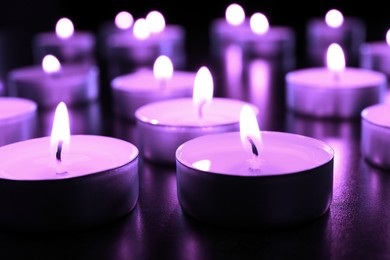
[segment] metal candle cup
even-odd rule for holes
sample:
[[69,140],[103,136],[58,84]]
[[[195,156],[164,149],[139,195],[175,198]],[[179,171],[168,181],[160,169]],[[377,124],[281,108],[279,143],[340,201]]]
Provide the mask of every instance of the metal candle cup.
[[145,158],[154,162],[170,164],[175,164],[175,151],[184,142],[196,137],[208,134],[212,134],[239,130],[239,114],[243,105],[248,103],[232,99],[218,98],[214,98],[210,104],[204,107],[203,118],[199,118],[192,99],[188,98],[181,98],[157,102],[143,106],[136,111],[137,125],[139,134],[140,148],[141,152]]
[[97,67],[93,67],[80,65],[63,65],[61,71],[52,74],[44,72],[41,67],[36,66],[17,69],[11,71],[8,77],[10,95],[30,99],[34,101],[41,107],[52,107],[57,105],[60,101],[64,101],[69,105],[75,105],[89,102],[97,99],[99,94],[99,71]]
[[385,75],[381,73],[363,69],[347,68],[339,73],[338,78],[335,78],[335,74],[325,68],[311,68],[291,72],[286,75],[286,82],[287,106],[294,111],[299,113],[317,117],[351,118],[358,117],[363,109],[368,106],[382,102],[385,96],[387,85],[387,81]]
[[373,42],[371,43],[366,43],[361,46],[360,51],[360,64],[362,68],[370,69],[382,72],[390,79],[390,47],[387,43],[383,42]]
[[32,101],[24,99],[16,98],[0,97],[0,146],[3,146],[12,143],[29,139],[34,137],[36,133],[37,107],[36,103]]
[[101,225],[119,218],[131,211],[137,202],[138,194],[138,149],[133,145],[124,141],[108,137],[98,136],[77,135],[71,137],[69,150],[67,156],[63,158],[61,168],[64,172],[59,172],[55,157],[50,152],[50,137],[33,139],[5,146],[0,148],[0,157],[4,159],[0,163],[0,203],[2,210],[0,226],[6,229],[29,231],[48,232],[65,231],[83,229]]
[[390,105],[388,104],[380,104],[371,106],[363,110],[361,114],[362,120],[361,142],[361,146],[362,154],[368,161],[379,167],[389,170],[390,168],[390,115],[389,117]]
[[248,156],[243,149],[240,139],[240,133],[232,132],[198,137],[182,144],[176,151],[177,180],[178,198],[183,211],[192,217],[200,221],[221,226],[244,228],[269,228],[290,226],[303,223],[319,217],[327,211],[331,203],[333,184],[333,150],[327,145],[319,140],[294,134],[275,132],[262,132],[263,148],[259,155],[263,162],[258,170],[251,170],[246,162]]
[[187,97],[191,97],[193,92],[193,86],[196,73],[175,71],[171,79],[161,80],[155,79],[153,72],[148,70],[143,70],[138,72],[118,77],[111,82],[113,96],[114,110],[117,115],[126,119],[135,120],[135,111],[142,106],[154,102],[176,98]]

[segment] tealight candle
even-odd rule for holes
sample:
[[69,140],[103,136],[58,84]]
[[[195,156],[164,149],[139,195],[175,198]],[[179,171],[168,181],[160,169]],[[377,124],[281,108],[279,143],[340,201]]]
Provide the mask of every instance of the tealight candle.
[[152,72],[151,70],[141,70],[134,73],[116,77],[111,83],[114,105],[114,112],[121,117],[132,120],[135,120],[135,111],[142,106],[153,102],[176,98],[183,97],[191,97],[193,89],[193,85],[195,77],[195,73],[190,72],[178,71],[173,71],[173,64],[167,56],[161,56],[156,59]]
[[328,145],[316,139],[294,134],[278,132],[260,132],[253,111],[247,107],[242,107],[240,123],[240,132],[236,132],[208,135],[196,138],[184,143],[177,149],[176,156],[177,185],[179,202],[184,212],[194,218],[204,222],[224,226],[245,228],[272,227],[281,227],[303,223],[317,218],[326,212],[331,204],[333,185],[333,150]]
[[242,106],[248,103],[237,100],[222,98],[212,98],[213,92],[213,80],[210,72],[206,67],[202,67],[198,72],[194,84],[193,99],[189,98],[180,98],[157,102],[143,106],[136,110],[137,127],[139,135],[140,150],[144,157],[155,162],[171,164],[175,162],[175,151],[183,142],[202,135],[208,134],[225,132],[238,130],[239,124],[239,113]]
[[95,38],[91,32],[83,31],[75,31],[74,26],[71,20],[67,18],[60,18],[56,24],[55,33],[49,32],[39,33],[33,40],[34,59],[36,63],[40,63],[45,55],[51,54],[57,57],[63,63],[91,64],[95,64]]
[[312,19],[308,24],[306,29],[307,39],[307,52],[310,65],[317,66],[324,66],[326,51],[329,45],[333,43],[338,43],[346,52],[346,56],[348,61],[348,65],[357,65],[359,56],[359,47],[364,42],[366,35],[366,30],[364,22],[360,18],[350,17],[344,17],[342,13],[339,10],[333,9],[327,12],[325,19],[319,18]]
[[210,28],[211,48],[213,55],[218,59],[222,56],[225,48],[229,45],[235,42],[240,38],[247,33],[250,33],[249,21],[246,18],[244,9],[240,5],[236,3],[232,3],[225,9],[225,18],[219,18],[213,21]]
[[286,78],[287,106],[294,111],[303,114],[319,117],[330,117],[347,118],[358,117],[364,108],[374,104],[383,102],[385,95],[387,81],[384,74],[365,69],[349,68],[345,68],[345,61],[343,52],[340,46],[336,44],[332,44],[329,48],[327,54],[328,68],[316,68],[304,69],[287,73]]
[[28,100],[19,98],[5,97],[0,97],[0,146],[32,138],[37,134],[35,131],[37,115],[37,106],[35,102]]
[[388,30],[386,36],[386,42],[379,42],[366,43],[361,46],[360,51],[360,66],[363,68],[370,69],[382,72],[389,78],[390,76],[390,30]]
[[251,31],[243,34],[237,41],[241,46],[246,56],[258,58],[280,60],[283,64],[284,71],[292,69],[295,65],[295,35],[293,29],[283,26],[270,26],[267,17],[263,14],[257,12],[251,16],[249,22]]
[[10,229],[37,231],[65,231],[88,228],[112,221],[130,212],[135,206],[138,196],[138,149],[130,143],[109,137],[81,135],[70,136],[69,124],[66,107],[62,102],[57,108],[51,137],[39,138],[8,145],[0,148],[0,204],[3,213],[0,217],[0,227]]
[[34,100],[40,107],[53,107],[61,101],[67,102],[70,105],[86,103],[97,99],[99,95],[99,72],[97,67],[70,64],[61,66],[57,58],[51,55],[47,55],[42,61],[42,67],[36,66],[16,69],[10,72],[8,78],[10,95]]
[[362,122],[361,140],[361,144],[362,154],[367,160],[375,165],[388,170],[390,169],[390,115],[389,117],[390,105],[388,104],[380,104],[371,106],[363,110],[361,114]]
[[133,26],[133,33],[129,33],[113,34],[107,37],[106,41],[107,51],[107,57],[109,65],[111,78],[130,72],[135,69],[141,67],[152,67],[155,59],[161,55],[165,55],[171,58],[173,63],[176,68],[183,68],[186,62],[185,51],[185,30],[181,26],[175,25],[166,25],[165,20],[161,13],[153,11],[148,14],[146,18],[141,18],[136,20]]

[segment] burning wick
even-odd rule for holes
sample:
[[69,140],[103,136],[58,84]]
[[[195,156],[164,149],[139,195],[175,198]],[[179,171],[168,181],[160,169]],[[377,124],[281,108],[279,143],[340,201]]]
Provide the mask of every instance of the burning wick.
[[198,105],[198,116],[201,120],[203,117],[203,108],[207,102],[208,101],[205,100],[201,101]]
[[57,147],[56,156],[57,161],[60,162],[62,161],[61,157],[62,149],[63,142],[64,141],[60,140]]
[[251,145],[253,156],[254,154],[257,158],[259,154],[256,146],[253,140],[248,136],[247,139],[248,141]]

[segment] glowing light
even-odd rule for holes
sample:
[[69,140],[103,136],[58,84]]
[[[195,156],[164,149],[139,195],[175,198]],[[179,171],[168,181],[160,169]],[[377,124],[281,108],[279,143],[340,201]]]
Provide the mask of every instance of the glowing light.
[[66,39],[72,37],[72,36],[74,32],[74,28],[73,24],[71,20],[67,18],[61,18],[56,24],[56,29],[55,27],[56,34],[59,38]]
[[389,29],[386,34],[386,41],[389,46],[390,46],[390,29]]
[[141,18],[135,21],[133,28],[133,33],[136,38],[142,40],[146,39],[150,36],[151,32],[148,22],[143,18]]
[[214,89],[212,76],[208,68],[203,66],[198,71],[195,78],[193,92],[193,101],[196,107],[198,114],[199,117],[202,118],[202,111],[205,104],[211,103],[213,96],[213,89]]
[[172,78],[173,72],[173,65],[169,57],[162,55],[163,56],[159,56],[156,60],[153,67],[154,77],[158,80],[168,80]]
[[344,18],[341,12],[335,9],[331,9],[326,13],[325,20],[326,24],[330,27],[335,28],[341,27],[344,21]]
[[61,65],[59,61],[55,56],[51,55],[47,55],[43,58],[42,63],[42,68],[46,73],[50,74],[54,73],[58,73],[61,69]]
[[58,148],[61,145],[62,153],[66,153],[70,140],[70,133],[69,118],[67,108],[64,102],[60,102],[57,106],[55,113],[52,129],[51,134],[51,150],[54,154],[57,158]]
[[345,64],[345,59],[343,51],[341,47],[337,44],[334,43],[330,45],[327,51],[327,65],[328,69],[334,72],[340,72],[344,70],[346,65]]
[[132,26],[134,22],[134,18],[133,17],[130,13],[125,11],[122,11],[118,13],[115,18],[115,24],[117,28],[124,30],[128,29]]
[[203,171],[209,171],[211,167],[211,161],[206,159],[205,160],[201,160],[194,163],[191,165],[195,168]]
[[150,11],[146,17],[146,21],[148,22],[150,29],[152,33],[157,33],[162,32],[165,28],[166,23],[164,17],[160,12],[156,11]]
[[243,9],[240,5],[234,3],[228,6],[225,13],[225,18],[226,20],[230,25],[237,26],[241,25],[245,20],[245,13]]
[[240,117],[240,137],[244,148],[252,157],[249,161],[249,167],[254,170],[260,169],[261,163],[260,154],[262,150],[262,141],[259,127],[257,122],[256,115],[252,108],[248,105],[244,105],[241,110]]
[[252,31],[257,34],[262,34],[266,33],[269,29],[269,23],[267,18],[264,14],[260,13],[256,13],[252,15],[250,19],[250,26]]

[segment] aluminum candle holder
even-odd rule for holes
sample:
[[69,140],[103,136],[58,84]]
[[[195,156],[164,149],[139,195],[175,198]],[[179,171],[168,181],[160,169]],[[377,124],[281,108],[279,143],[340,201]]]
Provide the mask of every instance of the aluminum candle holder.
[[300,224],[316,219],[327,212],[331,203],[333,186],[333,150],[326,144],[318,140],[303,136],[286,133],[272,132],[262,132],[263,148],[259,154],[261,160],[260,169],[252,170],[247,163],[247,156],[242,147],[239,132],[233,132],[199,137],[186,142],[179,147],[176,153],[177,181],[177,189],[179,201],[183,211],[192,217],[200,221],[220,226],[240,228],[278,228]]

